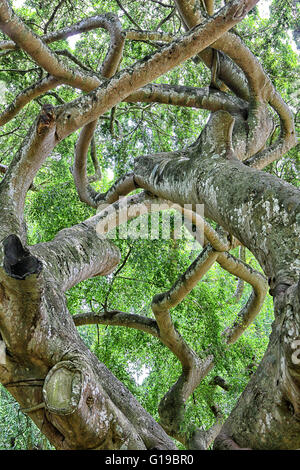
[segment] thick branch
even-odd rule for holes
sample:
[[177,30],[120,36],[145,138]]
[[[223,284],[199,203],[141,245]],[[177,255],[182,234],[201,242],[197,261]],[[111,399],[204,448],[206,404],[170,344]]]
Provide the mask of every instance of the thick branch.
[[[241,298],[244,288],[244,280],[240,278],[238,278],[238,281],[237,286],[235,292],[233,296],[236,302],[238,302]],[[241,246],[240,246],[239,251],[239,257],[244,263],[246,260],[246,252],[245,247]]]
[[[219,54],[219,63],[218,78],[222,81],[239,97],[245,99],[249,99],[249,93],[246,79],[241,70],[224,54]],[[175,0],[175,3],[185,26],[186,30],[193,28],[197,25],[202,23],[206,20],[201,11],[200,3],[198,0],[194,0],[187,2],[184,0]],[[199,56],[208,67],[211,68],[213,64],[213,50],[210,48],[200,51]]]
[[[131,69],[125,69],[117,74],[114,78],[99,88],[82,99],[76,100],[68,105],[61,117],[62,127],[57,131],[61,137],[65,136],[77,129],[79,125],[84,125],[123,100],[131,93],[135,91],[169,70],[183,61],[191,57],[204,48],[240,20],[257,2],[257,0],[246,0],[242,1],[234,0],[221,10],[213,17],[207,20],[204,24],[197,27],[182,38],[150,56],[146,61],[136,63]],[[77,109],[83,99],[84,107],[79,117]],[[76,114],[76,120],[72,117]]]
[[130,30],[125,30],[127,40],[140,41],[153,41],[166,42],[170,42],[175,39],[173,34],[164,32],[156,31],[152,31]]
[[230,113],[240,113],[245,114],[248,106],[245,101],[233,96],[217,90],[211,89],[208,87],[201,88],[162,84],[150,84],[143,87],[137,91],[129,95],[124,101],[131,102],[139,102],[158,103],[170,105],[207,109],[213,112],[222,109],[224,109]]
[[[192,107],[206,109],[213,111],[224,109],[231,113],[241,113],[245,115],[247,111],[247,102],[238,98],[208,87],[202,88],[187,87],[175,85],[157,84],[151,84],[143,87],[128,96],[124,101],[129,102],[158,103],[179,106]],[[20,110],[33,99],[63,83],[63,82],[51,76],[47,77],[35,83],[21,92],[15,99],[0,115],[0,125],[4,125],[10,120],[17,115]],[[91,89],[93,89],[93,83],[91,83]]]
[[2,182],[2,190],[9,192],[11,200],[14,205],[14,212],[19,219],[21,224],[23,220],[23,212],[25,196],[32,183],[34,177],[52,148],[56,145],[57,139],[55,131],[56,117],[53,106],[48,104],[43,106],[40,114],[36,120],[16,154],[6,173]]
[[[20,47],[40,66],[51,75],[73,86],[75,85],[83,90],[88,91],[92,88],[86,85],[87,74],[69,69],[63,62],[59,61],[55,53],[50,50],[41,39],[37,36],[16,16],[6,0],[3,0],[0,6],[0,29],[6,34]],[[90,80],[94,80],[94,87],[99,86],[99,78],[90,76]]]
[[157,325],[156,321],[150,318],[134,314],[125,313],[118,310],[112,310],[99,314],[91,312],[80,314],[75,315],[72,317],[76,326],[88,325],[93,324],[98,324],[116,326],[122,326],[137,329],[156,337],[159,337],[159,329]]

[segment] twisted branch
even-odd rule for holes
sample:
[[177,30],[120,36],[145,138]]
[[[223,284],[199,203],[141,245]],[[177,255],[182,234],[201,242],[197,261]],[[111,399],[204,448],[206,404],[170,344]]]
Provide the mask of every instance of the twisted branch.
[[[219,76],[237,96],[250,100],[249,117],[248,116],[249,133],[246,156],[250,157],[244,163],[250,166],[261,169],[281,156],[296,144],[296,140],[293,119],[291,112],[278,93],[257,59],[243,43],[239,37],[232,33],[227,32],[210,46],[227,55],[219,57]],[[263,133],[260,132],[260,127],[267,121],[265,107],[268,102],[278,114],[281,122],[281,132],[279,137],[273,145],[265,150],[261,151],[266,141],[261,140]],[[185,22],[187,28],[191,28],[198,24],[203,22],[205,18],[202,13],[198,0],[194,0],[187,2],[183,0],[175,0],[179,12]],[[213,55],[209,61],[207,56],[212,53],[208,49],[201,52],[200,56],[210,68],[213,63]],[[229,64],[228,57],[234,61]],[[245,75],[241,77],[241,71]]]
[[[198,429],[187,432],[182,429],[185,402],[201,381],[210,371],[214,365],[214,358],[211,354],[204,360],[199,358],[195,352],[190,348],[175,328],[170,315],[170,309],[178,305],[197,284],[213,264],[217,260],[223,268],[249,282],[253,287],[253,293],[249,301],[239,314],[237,319],[230,329],[225,330],[222,335],[228,345],[235,342],[254,319],[260,309],[268,286],[263,275],[257,272],[241,261],[235,258],[225,251],[228,247],[219,234],[206,223],[204,227],[205,235],[213,240],[214,246],[207,244],[199,256],[167,292],[156,295],[152,301],[152,309],[156,319],[155,323],[151,320],[117,311],[117,318],[104,312],[104,315],[94,314],[79,315],[75,317],[75,324],[99,323],[137,328],[158,337],[176,356],[182,364],[182,373],[177,381],[162,399],[159,408],[162,426],[170,435],[191,448],[203,448],[204,444],[209,445],[219,432],[223,421],[223,416],[218,415],[215,425],[205,433]],[[167,207],[175,207],[182,215],[183,209],[169,201],[161,201],[142,193],[117,202],[98,213],[97,217],[101,219],[102,228],[108,223],[112,229],[110,215],[114,215],[114,227],[127,221],[127,217],[131,218],[144,213],[160,210],[163,202]],[[202,223],[201,216],[185,209],[187,219],[194,224]],[[130,212],[130,208],[136,205],[135,212]],[[125,207],[126,212],[125,216],[120,214]],[[142,208],[144,202],[147,206]],[[154,203],[158,201],[160,205]]]

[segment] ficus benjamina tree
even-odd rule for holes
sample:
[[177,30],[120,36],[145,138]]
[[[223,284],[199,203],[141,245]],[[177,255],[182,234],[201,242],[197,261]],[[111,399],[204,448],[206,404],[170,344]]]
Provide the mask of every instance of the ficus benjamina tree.
[[[166,449],[296,449],[300,448],[300,274],[298,162],[294,116],[297,102],[296,55],[289,43],[291,34],[297,43],[296,1],[282,0],[270,6],[270,19],[259,18],[259,0],[146,0],[141,2],[78,0],[45,1],[27,0],[18,8],[17,2],[0,0],[1,111],[0,212],[0,382],[13,397],[24,415],[31,419],[55,449]],[[145,212],[148,222],[157,210],[159,221],[168,208],[172,229],[168,241],[120,237],[121,226]],[[176,213],[184,220],[189,239],[176,239],[174,227]],[[114,228],[115,239],[98,227]],[[195,234],[199,229],[203,235],[200,241]]]

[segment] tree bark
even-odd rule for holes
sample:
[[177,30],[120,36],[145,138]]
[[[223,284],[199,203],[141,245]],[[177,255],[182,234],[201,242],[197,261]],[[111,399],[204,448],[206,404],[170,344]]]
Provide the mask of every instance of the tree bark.
[[228,437],[242,448],[265,449],[296,449],[300,447],[299,420],[300,367],[292,361],[294,342],[299,340],[300,315],[299,302],[299,283],[300,267],[298,259],[300,251],[299,238],[294,234],[299,233],[300,215],[300,203],[299,190],[270,174],[248,167],[236,159],[229,158],[223,138],[217,139],[216,136],[226,134],[226,115],[221,111],[214,114],[195,145],[188,149],[171,154],[157,154],[137,159],[135,169],[135,178],[139,185],[156,196],[171,200],[181,205],[205,203],[205,215],[217,222],[232,234],[255,255],[269,278],[271,293],[274,297],[275,319],[268,349],[257,371],[242,395],[236,407],[226,422],[220,435],[215,444],[215,448],[223,449],[228,448]]

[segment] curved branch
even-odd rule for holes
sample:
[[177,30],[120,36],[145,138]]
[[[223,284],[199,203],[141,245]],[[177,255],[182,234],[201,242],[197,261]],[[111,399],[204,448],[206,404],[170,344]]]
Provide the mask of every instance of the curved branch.
[[4,125],[17,115],[20,110],[33,99],[63,83],[63,81],[56,78],[52,76],[48,76],[43,79],[32,85],[21,92],[14,100],[0,115],[0,126]]
[[[213,111],[224,109],[231,113],[240,113],[244,116],[247,112],[247,102],[238,98],[208,87],[200,88],[188,87],[176,85],[159,84],[150,84],[141,88],[124,99],[125,102],[136,103],[134,102],[155,103],[159,103],[177,106],[192,107],[206,109]],[[14,100],[0,115],[0,125],[4,125],[17,115],[21,109],[25,106],[32,100],[50,90],[51,90],[64,83],[63,80],[59,80],[52,76],[48,76],[43,79],[35,83],[21,92]]]
[[80,133],[79,137],[76,143],[75,150],[75,156],[74,165],[72,171],[77,192],[81,201],[87,204],[92,207],[97,207],[96,200],[97,193],[88,182],[87,171],[87,156],[91,141],[92,141],[97,124],[97,120],[95,120],[85,126]]
[[99,324],[115,326],[122,326],[137,329],[156,337],[159,337],[159,329],[155,320],[135,314],[131,314],[117,310],[112,310],[99,314],[91,312],[80,314],[75,315],[72,317],[76,326],[88,325],[93,324]]
[[41,39],[37,36],[16,16],[6,0],[3,0],[0,5],[0,29],[6,34],[20,47],[41,67],[51,75],[65,82],[66,83],[86,91],[90,91],[91,87],[86,84],[87,78],[88,76],[90,81],[94,81],[94,88],[100,84],[98,77],[90,75],[90,76],[79,71],[75,71],[68,68],[63,62],[59,61],[55,53],[50,50]]
[[[233,344],[244,332],[254,320],[259,313],[264,302],[268,288],[268,283],[266,277],[261,273],[255,270],[241,259],[235,257],[227,252],[228,247],[224,243],[217,232],[215,232],[207,222],[204,226],[204,230],[205,238],[210,242],[205,246],[210,246],[219,251],[218,256],[216,260],[220,266],[228,272],[251,285],[253,290],[246,304],[239,313],[236,320],[232,326],[227,328],[223,333],[226,339],[226,344]],[[200,217],[192,211],[188,212],[185,210],[186,216],[193,224],[198,225],[201,223]],[[191,235],[195,237],[194,233],[190,231]],[[188,225],[185,226],[189,229]]]
[[[61,40],[66,39],[75,35],[93,30],[98,28],[103,27],[104,22],[107,22],[107,17],[112,14],[97,15],[92,17],[86,18],[74,24],[40,37],[40,38],[45,44],[49,44]],[[0,41],[0,50],[6,51],[16,50],[20,47],[13,41]],[[164,34],[160,40],[162,41],[166,40]],[[131,34],[131,30],[129,30],[129,35]],[[133,29],[133,37],[135,33]],[[146,34],[149,32],[145,32]]]
[[[197,258],[189,267],[186,271],[174,284],[171,289],[164,293],[155,296],[152,301],[152,309],[156,317],[162,336],[164,332],[166,333],[170,328],[170,323],[169,310],[179,304],[183,299],[198,283],[218,258],[219,253],[210,246],[206,246]],[[188,365],[183,357],[179,357],[180,353],[178,351],[177,357],[182,361],[183,367]]]
[[[222,81],[238,96],[243,99],[249,100],[249,92],[246,79],[242,71],[225,55],[221,53],[219,56],[219,79],[221,82],[217,82],[219,87],[222,87]],[[206,16],[201,7],[199,0],[194,0],[187,2],[184,0],[175,0],[176,6],[185,26],[186,30],[193,29],[196,25],[205,23]],[[207,67],[211,69],[214,62],[214,57],[213,50],[210,48],[205,49],[198,54],[201,60],[205,63]],[[211,46],[214,47],[213,43]]]
[[230,249],[231,246],[229,240],[224,241],[224,238],[213,229],[209,223],[200,215],[193,211],[179,205],[174,205],[176,209],[183,214],[185,218],[185,225],[191,234],[191,235],[195,237],[195,233],[191,229],[191,228],[187,222],[188,221],[194,226],[203,228],[205,238],[209,241],[210,246],[217,252],[220,253],[225,252]]
[[293,116],[289,108],[278,93],[273,88],[273,92],[269,98],[269,103],[277,113],[280,119],[281,131],[279,136],[275,143],[244,161],[245,164],[253,168],[262,169],[272,162],[278,159],[296,145],[297,141]]
[[[234,294],[233,297],[237,303],[240,300],[244,289],[244,280],[240,278],[238,278],[238,281],[236,289]],[[245,259],[246,255],[246,251],[244,246],[240,246],[239,253],[239,257],[243,262],[247,261]]]
[[[98,194],[88,183],[87,173],[86,170],[88,149],[93,138],[97,123],[97,119],[84,126],[77,141],[75,151],[75,157],[73,171],[74,181],[81,201],[85,202],[92,207],[97,207],[96,200]],[[106,20],[101,27],[105,27],[110,33],[110,43],[109,50],[100,70],[101,74],[106,78],[111,78],[116,72],[122,58],[125,39],[125,35],[122,31],[121,23],[116,15],[107,15]]]
[[[13,12],[5,0],[0,8],[0,27],[3,32],[12,38],[15,43],[29,54],[38,65],[42,67],[51,75],[62,80],[66,83],[86,91],[90,91],[95,88],[101,83],[97,76],[76,71],[67,68],[64,63],[59,61],[56,56],[45,44],[59,39],[61,35],[68,38],[68,34],[66,31],[51,35],[46,39],[40,38],[27,28],[24,24]],[[111,40],[109,49],[100,69],[100,73],[107,78],[111,77],[115,72],[122,56],[124,43],[126,34],[122,30],[121,25],[116,15],[108,13],[104,15],[99,16],[88,19],[78,25],[78,30],[85,30],[85,31],[99,27],[106,29],[110,34]]]
[[167,432],[181,442],[186,442],[187,438],[186,433],[181,431],[180,429],[184,414],[184,406],[187,399],[207,374],[213,366],[213,356],[209,356],[206,360],[202,361],[192,349],[185,342],[175,328],[171,318],[169,310],[177,305],[196,285],[213,264],[218,257],[218,253],[210,247],[206,247],[188,269],[175,283],[169,291],[155,296],[152,301],[152,309],[155,316],[159,329],[161,341],[175,354],[182,364],[182,373],[177,381],[162,399],[159,406],[159,412],[162,425]]
[[110,241],[101,239],[97,234],[95,230],[87,227],[87,223],[84,222],[68,229],[64,229],[59,232],[52,241],[38,244],[31,248],[31,253],[44,262],[49,272],[56,272],[56,281],[59,285],[61,290],[64,292],[80,282],[95,276],[106,276],[114,270],[120,259],[120,254],[118,248],[113,245]]
[[[259,169],[263,168],[268,164],[277,159],[296,144],[296,139],[292,115],[289,109],[275,89],[272,83],[257,59],[237,35],[227,32],[211,45],[212,47],[226,54],[226,56],[220,56],[219,78],[223,79],[226,84],[239,96],[245,99],[250,99],[250,107],[248,120],[249,128],[249,133],[247,155],[251,157],[245,161],[245,164]],[[263,134],[260,130],[261,126],[266,125],[267,118],[265,108],[262,103],[268,103],[275,109],[279,116],[281,121],[281,133],[276,143],[271,147],[259,152],[264,147],[265,139],[262,141]],[[184,19],[187,26],[190,28],[202,22],[204,18],[199,7],[196,0],[189,2],[182,0],[176,0],[175,2],[181,15]],[[239,70],[242,71],[248,83],[250,91],[250,97],[248,91],[245,95],[245,88],[242,77],[239,84],[237,79],[240,75]],[[229,67],[227,56],[239,67],[235,70],[233,66]],[[236,89],[232,87],[232,80],[239,85]],[[201,58],[207,63],[207,58],[205,58],[202,52]],[[208,50],[204,50],[204,54],[209,54]],[[213,64],[213,58],[211,58],[209,64]]]
[[213,112],[223,109],[231,113],[239,113],[246,114],[248,106],[247,102],[234,96],[225,93],[221,91],[212,89],[208,87],[199,88],[193,87],[175,85],[161,84],[150,84],[141,88],[137,91],[129,95],[124,101],[129,102],[139,102],[158,103],[177,106],[200,108],[209,110]]
[[56,130],[56,114],[52,105],[46,103],[43,107],[39,115],[26,136],[5,174],[4,178],[1,182],[3,186],[10,194],[10,199],[14,202],[15,212],[22,224],[23,221],[23,213],[25,197],[28,190],[32,184],[33,179],[45,159],[49,153],[49,149],[54,148],[57,142]]
[[[75,130],[91,122],[135,91],[205,48],[214,40],[221,36],[226,31],[241,20],[252,7],[256,4],[258,0],[233,0],[203,25],[198,26],[182,38],[161,49],[160,51],[153,54],[146,60],[136,63],[133,67],[125,69],[97,89],[59,108],[52,139],[47,141],[47,145],[43,145],[43,149],[39,153],[32,147],[33,152],[30,158],[32,171],[26,177],[26,181],[36,173],[43,161],[59,141]],[[46,46],[41,43],[40,39],[35,37],[13,14],[5,0],[0,6],[0,25],[11,30],[18,36],[23,44],[25,38],[33,39],[33,43],[26,43],[28,48],[37,47],[34,55],[42,55],[45,61],[48,55],[43,55]],[[26,154],[27,148],[23,146],[22,151],[22,158],[19,154],[14,159],[11,165],[15,166],[20,160],[26,165],[27,158]],[[31,179],[29,186],[23,184],[21,195],[17,199],[23,198],[25,188],[27,191],[32,181]],[[91,84],[85,81],[85,87],[90,88]],[[12,22],[17,25],[14,29]],[[23,199],[19,207],[23,206]],[[21,184],[22,178],[17,181]],[[13,183],[17,184],[16,178]],[[41,133],[41,144],[43,139]],[[24,36],[20,33],[24,31]]]

